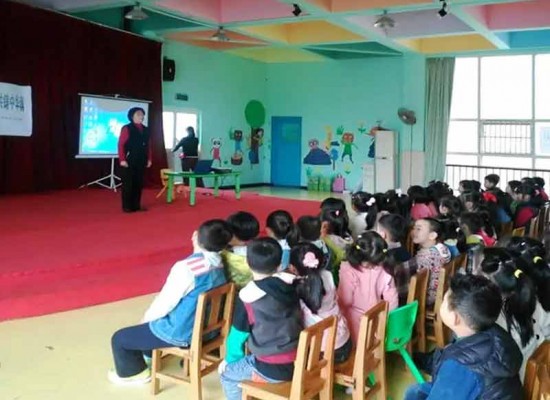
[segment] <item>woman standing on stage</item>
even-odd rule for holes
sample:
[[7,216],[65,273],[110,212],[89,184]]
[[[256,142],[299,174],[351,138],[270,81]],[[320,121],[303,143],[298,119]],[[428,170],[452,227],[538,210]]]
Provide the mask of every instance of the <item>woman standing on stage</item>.
[[[180,155],[182,171],[185,172],[189,171],[193,171],[198,161],[198,151],[199,141],[192,126],[186,128],[187,136],[181,139],[176,146],[171,152],[175,152],[181,148],[183,153]],[[203,187],[203,182],[202,178],[197,178],[197,186]],[[184,178],[184,183],[187,187],[189,183],[189,178]]]
[[128,118],[130,123],[122,127],[118,143],[118,153],[120,166],[122,167],[121,175],[122,181],[122,205],[123,211],[129,213],[139,211],[146,211],[146,209],[141,207],[141,196],[145,169],[151,167],[152,163],[152,151],[149,143],[150,139],[150,133],[148,128],[143,123],[145,113],[144,109],[137,107],[133,107],[128,112]]

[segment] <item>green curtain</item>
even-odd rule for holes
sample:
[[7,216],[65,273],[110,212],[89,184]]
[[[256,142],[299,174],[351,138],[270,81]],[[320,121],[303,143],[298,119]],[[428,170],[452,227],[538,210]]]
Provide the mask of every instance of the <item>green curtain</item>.
[[425,172],[426,181],[435,180],[443,180],[445,173],[447,142],[454,74],[455,58],[435,58],[427,60],[427,104],[425,129],[426,133]]

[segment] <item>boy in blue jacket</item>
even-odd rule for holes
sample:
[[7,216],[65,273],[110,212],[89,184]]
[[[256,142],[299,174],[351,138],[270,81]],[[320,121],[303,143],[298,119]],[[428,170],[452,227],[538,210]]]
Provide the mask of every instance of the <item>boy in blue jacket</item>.
[[144,360],[144,355],[150,356],[153,349],[169,347],[190,347],[198,298],[200,294],[226,283],[226,279],[220,253],[228,244],[232,237],[232,233],[227,223],[222,220],[211,220],[202,224],[192,237],[193,254],[173,266],[162,289],[146,312],[140,325],[124,328],[116,332],[112,338],[112,347],[115,369],[109,371],[108,378],[112,383],[125,385],[148,383],[151,378],[149,369]]
[[445,347],[434,352],[431,362],[432,382],[412,386],[406,391],[405,400],[472,400],[476,399],[491,400],[518,400],[524,397],[518,373],[522,363],[522,354],[512,337],[495,323],[501,311],[502,300],[499,288],[485,277],[470,275],[456,275],[451,281],[440,310],[441,320],[457,335],[457,340]]

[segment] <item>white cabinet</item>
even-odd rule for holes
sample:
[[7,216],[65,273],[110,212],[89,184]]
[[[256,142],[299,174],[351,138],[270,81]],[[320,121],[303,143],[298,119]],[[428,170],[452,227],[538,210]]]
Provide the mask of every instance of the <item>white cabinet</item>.
[[374,163],[366,163],[368,164],[363,164],[362,169],[363,169],[362,176],[362,187],[364,192],[371,193],[375,193],[375,170]]
[[377,131],[375,138],[376,142],[375,147],[375,161],[374,165],[375,171],[375,188],[376,192],[385,192],[391,189],[396,189],[397,185],[396,178],[396,165],[397,159],[396,155],[397,151],[396,133],[392,131]]
[[377,131],[375,138],[375,156],[374,163],[363,164],[363,190],[370,193],[381,192],[385,192],[391,189],[396,189],[397,185],[396,178],[397,148],[396,133],[392,131]]

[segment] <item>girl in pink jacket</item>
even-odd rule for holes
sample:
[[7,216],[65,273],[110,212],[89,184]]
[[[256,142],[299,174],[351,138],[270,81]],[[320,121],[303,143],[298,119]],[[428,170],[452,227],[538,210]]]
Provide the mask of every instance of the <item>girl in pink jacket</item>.
[[364,233],[353,242],[348,248],[346,254],[347,261],[342,262],[340,269],[338,292],[340,307],[349,324],[352,340],[357,343],[361,316],[381,300],[388,301],[390,311],[398,306],[398,295],[393,275],[394,261],[388,253],[387,245],[384,239],[377,233],[372,230]]
[[[294,283],[300,300],[303,317],[304,326],[308,327],[317,323],[326,318],[333,316],[337,317],[337,330],[335,342],[335,363],[344,363],[349,357],[353,348],[347,322],[340,310],[336,288],[331,272],[323,268],[325,255],[317,246],[311,243],[302,242],[292,248],[290,255],[290,262],[289,271],[298,276]],[[325,348],[325,338],[323,338],[322,350]]]

